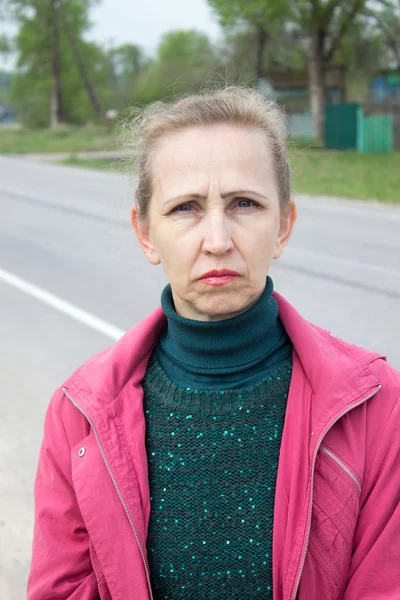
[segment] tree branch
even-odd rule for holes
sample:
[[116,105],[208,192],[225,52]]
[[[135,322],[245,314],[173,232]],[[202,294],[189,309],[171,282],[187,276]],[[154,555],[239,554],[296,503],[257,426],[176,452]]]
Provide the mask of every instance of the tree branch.
[[328,51],[324,57],[325,64],[329,64],[332,60],[334,56],[338,49],[340,43],[344,35],[347,31],[356,15],[358,14],[365,4],[365,0],[355,0],[352,8],[347,15],[344,15],[343,19],[338,31],[337,35],[333,37],[332,42]]
[[398,69],[400,66],[400,39],[396,35],[391,29],[389,25],[381,17],[381,15],[371,11],[368,15],[376,20],[383,33],[387,39],[386,44],[392,51],[397,62]]
[[330,0],[326,6],[325,9],[322,13],[321,24],[324,28],[328,28],[333,16],[336,9],[340,6],[341,2],[341,0]]

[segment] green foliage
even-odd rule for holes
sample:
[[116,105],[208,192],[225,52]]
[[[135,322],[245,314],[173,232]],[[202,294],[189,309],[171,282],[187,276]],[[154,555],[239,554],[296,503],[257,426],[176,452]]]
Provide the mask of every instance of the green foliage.
[[285,0],[208,0],[211,6],[219,17],[223,26],[231,26],[235,24],[239,21],[243,21],[249,23],[254,26],[261,26],[269,32],[277,20],[281,20],[288,17],[290,13],[290,3]]
[[[268,45],[273,46],[275,57],[280,45],[273,42],[274,35],[281,40],[281,49],[287,52],[294,49],[296,59],[302,54],[303,60],[309,50],[310,38],[313,32],[317,32],[321,37],[322,60],[327,65],[337,60],[341,63],[349,64],[353,61],[363,63],[363,44],[367,44],[368,55],[376,65],[376,54],[377,48],[382,53],[382,40],[377,39],[377,29],[371,27],[371,20],[366,22],[366,17],[380,18],[382,28],[393,43],[400,44],[400,0],[315,0],[311,2],[307,0],[207,0],[218,16],[222,25],[227,28],[245,24],[249,27],[263,27],[272,35]],[[291,48],[282,40],[282,36],[292,36]],[[351,54],[353,37],[359,54]],[[296,60],[297,64],[301,64],[302,60]]]
[[113,108],[119,110],[123,110],[133,101],[134,91],[140,79],[141,74],[151,67],[152,62],[145,54],[142,48],[134,44],[125,44],[109,49],[106,53],[106,57],[108,65],[108,77],[107,81],[108,95],[108,105]]
[[[227,43],[231,48],[231,59],[233,67],[237,64],[241,65],[241,81],[251,81],[265,69],[282,67],[288,57],[284,55],[285,44],[282,39],[286,36],[286,25],[291,14],[290,3],[285,0],[207,0],[219,18],[221,24],[227,32]],[[235,70],[234,79],[239,75]],[[297,47],[295,54],[297,59],[298,55]]]
[[[18,54],[17,73],[13,80],[11,100],[16,108],[17,114],[28,127],[44,127],[49,126],[50,101],[54,85],[52,68],[53,45],[51,3],[47,0],[11,0],[16,18],[20,26],[16,40],[16,46]],[[60,22],[60,54],[62,87],[69,122],[73,124],[82,124],[93,118],[93,109],[87,96],[66,32]],[[88,0],[71,0],[63,4],[64,10],[76,38],[78,47],[83,57],[95,87],[102,85],[107,76],[107,62],[103,50],[94,44],[83,40],[83,35],[89,26],[88,13],[92,2]]]
[[0,34],[0,54],[8,54],[11,50],[11,42],[9,38],[4,34]]
[[139,76],[137,85],[133,91],[133,101],[140,104],[145,104],[163,98],[192,91],[199,85],[209,82],[213,71],[218,66],[218,59],[212,46],[207,36],[194,30],[188,31],[175,31],[164,35],[159,45],[156,59],[152,65]]
[[341,64],[347,67],[349,78],[360,77],[369,80],[374,73],[389,64],[390,60],[389,53],[385,45],[381,34],[376,25],[368,22],[359,20],[358,22],[354,23],[350,31],[344,37],[340,48],[336,56],[336,63]]
[[369,13],[377,25],[383,40],[390,54],[394,67],[400,69],[400,0],[388,0],[384,5],[380,11]]
[[[221,23],[225,27],[245,23],[251,27],[256,27],[259,32],[268,33],[267,44],[271,43],[271,36],[279,30],[285,35],[292,35],[297,44],[298,50],[306,57],[310,79],[310,98],[313,126],[313,137],[323,136],[325,104],[327,96],[325,71],[334,64],[344,44],[344,39],[358,22],[368,11],[377,11],[380,6],[392,3],[399,0],[254,0],[207,0],[211,6],[219,16]],[[265,64],[261,59],[265,53],[262,43],[260,42],[256,69],[258,73],[262,70],[260,66]],[[347,54],[342,53],[342,59]]]
[[[107,48],[85,41],[84,35],[90,26],[89,17],[94,0],[59,0],[71,26],[90,79],[104,106],[122,111],[130,104],[144,104],[159,99],[192,92],[203,86],[215,86],[238,82],[246,84],[254,84],[256,72],[275,70],[306,70],[312,33],[316,28],[322,35],[321,53],[325,66],[333,61],[349,67],[349,80],[366,90],[369,76],[378,69],[393,66],[394,51],[393,40],[400,40],[400,17],[393,5],[400,0],[236,0],[207,0],[224,26],[225,40],[217,46],[213,45],[206,35],[195,30],[170,32],[163,36],[154,59],[150,59],[138,45],[130,44]],[[17,72],[12,83],[12,90],[5,95],[6,86],[0,82],[0,100],[5,97],[16,107],[18,115],[28,127],[48,127],[50,117],[50,104],[55,85],[53,69],[52,0],[0,0],[0,9],[6,6],[18,23],[19,31],[15,41],[18,58]],[[77,125],[98,120],[89,99],[63,24],[60,18],[60,47],[61,85],[68,123]],[[0,52],[8,52],[11,42],[2,36],[0,40]],[[265,33],[264,42],[260,41],[260,31]],[[390,7],[378,10],[384,4]]]
[[[252,84],[255,80],[255,58],[257,50],[257,33],[251,25],[246,27],[228,29],[225,38],[222,57],[230,81],[246,84]],[[290,31],[285,31],[278,28],[269,37],[264,54],[264,72],[266,76],[269,71],[282,70],[286,71],[293,70],[306,71],[307,65],[304,53]]]
[[128,43],[117,47],[112,48],[106,53],[110,64],[111,76],[115,84],[118,88],[122,88],[132,82],[132,80],[140,74],[148,65],[148,60],[143,51],[138,45]]

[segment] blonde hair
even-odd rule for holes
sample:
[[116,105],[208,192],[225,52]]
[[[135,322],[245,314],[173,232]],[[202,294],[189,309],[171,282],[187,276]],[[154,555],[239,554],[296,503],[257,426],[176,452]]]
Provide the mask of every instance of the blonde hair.
[[132,147],[136,156],[136,161],[139,180],[136,192],[136,202],[140,218],[146,218],[152,193],[152,156],[162,138],[182,129],[226,124],[249,129],[258,129],[262,131],[272,152],[274,169],[282,213],[286,215],[290,212],[291,194],[291,179],[286,147],[287,133],[283,110],[274,102],[267,99],[255,89],[237,86],[230,86],[225,88],[191,95],[169,103],[161,101],[150,104],[128,120],[128,136],[125,136],[125,147]]

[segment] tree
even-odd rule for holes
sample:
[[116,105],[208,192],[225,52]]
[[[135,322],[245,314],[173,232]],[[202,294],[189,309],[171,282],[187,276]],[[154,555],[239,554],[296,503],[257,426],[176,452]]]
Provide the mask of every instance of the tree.
[[149,66],[149,61],[141,47],[135,44],[130,44],[126,43],[117,47],[112,47],[108,50],[107,55],[110,67],[110,79],[113,84],[120,89],[125,88],[133,82],[143,70]]
[[146,55],[141,47],[135,44],[125,44],[115,47],[110,44],[106,51],[106,58],[108,66],[107,85],[109,91],[108,98],[108,102],[114,109],[123,110],[135,99],[135,91],[141,81],[141,76],[144,72],[148,71],[153,63]]
[[367,9],[376,11],[378,5],[382,5],[389,0],[250,0],[208,0],[210,5],[215,9],[223,24],[229,22],[246,21],[253,24],[255,16],[260,19],[260,10],[270,11],[272,22],[274,15],[277,20],[284,19],[287,27],[297,32],[298,39],[304,39],[308,60],[311,110],[313,121],[313,138],[322,138],[324,134],[324,124],[326,97],[326,85],[325,78],[327,69],[333,64],[344,38],[356,21],[359,16],[365,13]]
[[56,0],[51,0],[50,4],[51,10],[51,37],[52,59],[52,72],[54,80],[54,87],[51,102],[51,113],[50,118],[51,126],[53,129],[58,127],[60,123],[67,122],[67,115],[63,95],[61,76],[60,49],[60,21],[59,17],[60,9],[60,3]]
[[250,25],[237,27],[233,26],[226,30],[226,34],[219,53],[227,72],[227,77],[230,81],[248,85],[256,81],[264,75],[268,76],[269,71],[286,70],[292,70],[305,71],[307,64],[305,55],[301,46],[298,42],[296,32],[277,24],[276,28],[269,34],[267,43],[263,53],[262,70],[254,69],[258,61],[254,60],[258,52],[258,40],[254,28]]
[[192,91],[195,86],[204,82],[205,78],[210,76],[218,66],[218,58],[207,36],[194,30],[176,31],[165,34],[162,38],[158,47],[156,59],[138,78],[137,83],[133,90],[134,100],[140,104],[145,104],[169,96]]
[[11,42],[9,38],[4,34],[0,34],[0,54],[8,54],[11,50]]
[[[313,137],[322,138],[324,134],[326,95],[326,83],[325,79],[327,70],[332,66],[347,34],[357,25],[359,18],[365,15],[369,5],[369,0],[314,0],[310,3],[301,1],[297,6],[297,21],[307,37],[309,44],[309,75],[311,110],[313,117]],[[373,4],[378,5],[380,0],[376,0]]]
[[390,52],[394,66],[400,70],[400,0],[394,0],[385,4],[380,11],[369,11],[368,15],[376,22],[385,42],[386,45]]
[[346,74],[346,96],[351,101],[362,102],[370,98],[369,90],[372,77],[379,71],[388,69],[392,63],[392,57],[381,32],[376,24],[376,20],[371,18],[362,16],[357,21],[345,37],[336,56],[336,63],[344,67]]
[[75,34],[72,21],[65,8],[64,4],[61,3],[61,0],[54,0],[58,5],[62,23],[65,29],[66,34],[75,59],[75,61],[91,102],[97,114],[100,115],[105,116],[105,109],[102,102],[97,93],[94,85],[90,78],[81,52],[79,46],[77,38]]
[[[264,58],[265,52],[268,42],[273,34],[282,24],[288,17],[290,13],[289,5],[286,1],[274,0],[270,1],[262,0],[209,0],[209,3],[219,16],[221,23],[224,27],[231,27],[239,22],[248,24],[256,36],[255,77],[260,77],[264,70]],[[248,28],[246,33],[249,34]]]
[[13,80],[12,99],[18,113],[25,123],[31,126],[46,126],[66,121],[73,124],[85,122],[93,116],[93,110],[85,88],[81,69],[77,66],[76,47],[83,58],[93,86],[102,85],[106,79],[107,65],[105,54],[97,45],[85,41],[83,36],[89,27],[89,12],[94,0],[69,0],[62,5],[76,44],[75,51],[72,45],[60,14],[60,0],[9,0],[8,5],[19,28],[15,43],[18,56],[17,72]]

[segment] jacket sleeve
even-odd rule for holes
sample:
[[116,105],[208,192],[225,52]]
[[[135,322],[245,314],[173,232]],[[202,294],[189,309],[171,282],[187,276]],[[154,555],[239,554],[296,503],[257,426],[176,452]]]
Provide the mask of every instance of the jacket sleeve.
[[343,600],[394,600],[400,598],[400,430],[400,398],[398,398],[377,443],[372,460],[364,476],[365,489],[361,498],[361,508],[355,536],[349,581]]
[[88,535],[77,502],[72,483],[70,446],[60,414],[60,410],[65,398],[60,388],[54,394],[46,414],[45,421],[44,436],[40,452],[34,490],[35,504],[35,517],[31,569],[28,581],[27,600],[94,600],[99,598],[96,578],[91,562]]

